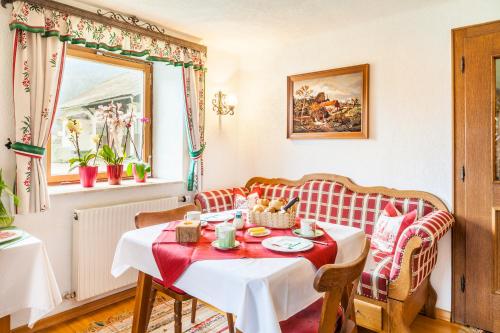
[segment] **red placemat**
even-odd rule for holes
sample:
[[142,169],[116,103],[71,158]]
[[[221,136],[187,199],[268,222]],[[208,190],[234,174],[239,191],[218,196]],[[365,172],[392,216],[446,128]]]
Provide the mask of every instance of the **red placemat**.
[[326,234],[316,240],[325,242],[329,245],[324,245],[315,243],[313,248],[307,251],[292,253],[286,253],[273,251],[265,248],[261,245],[261,241],[269,237],[282,236],[294,236],[291,230],[273,229],[269,236],[259,238],[250,236],[245,230],[241,230],[237,231],[236,238],[241,243],[239,247],[231,250],[219,250],[211,246],[211,242],[216,239],[213,228],[207,228],[203,229],[201,239],[196,243],[184,243],[180,244],[175,241],[175,227],[178,222],[171,222],[162,232],[153,243],[152,248],[153,254],[158,267],[161,274],[164,286],[168,288],[176,281],[189,266],[193,262],[203,260],[237,259],[248,258],[286,258],[303,257],[309,260],[318,268],[326,264],[334,263],[337,252],[337,245],[335,241]]

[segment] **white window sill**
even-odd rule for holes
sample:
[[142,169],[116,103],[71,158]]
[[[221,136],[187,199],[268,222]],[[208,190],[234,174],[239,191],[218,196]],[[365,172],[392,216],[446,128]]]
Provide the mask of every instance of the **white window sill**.
[[106,181],[100,182],[96,182],[95,187],[90,188],[86,188],[82,187],[79,183],[48,186],[48,191],[50,196],[52,196],[68,194],[84,192],[96,192],[118,190],[123,189],[138,188],[161,185],[164,184],[183,184],[183,181],[174,181],[156,178],[148,178],[145,183],[138,183],[131,179],[122,181],[121,185],[109,185]]

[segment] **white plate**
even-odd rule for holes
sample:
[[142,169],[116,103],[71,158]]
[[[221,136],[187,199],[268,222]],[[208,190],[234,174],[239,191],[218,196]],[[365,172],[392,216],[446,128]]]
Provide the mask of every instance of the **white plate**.
[[218,222],[222,222],[228,220],[234,219],[235,215],[231,213],[224,212],[220,212],[218,213],[209,213],[201,214],[200,220],[210,222],[208,223]]
[[11,241],[19,238],[22,237],[23,233],[23,231],[22,230],[10,229],[6,230],[0,230],[0,234],[5,232],[12,233],[12,235],[6,238],[0,238],[0,244],[3,243]]
[[302,235],[301,232],[300,228],[299,228],[292,230],[292,232],[299,237],[310,239],[312,239],[320,237],[324,235],[325,234],[322,230],[318,229],[315,231],[315,235],[311,236]]
[[271,230],[270,229],[266,229],[264,233],[257,235],[253,235],[248,231],[247,230],[247,234],[252,237],[258,237],[256,238],[263,237],[267,236],[271,234]]
[[274,251],[283,252],[299,252],[306,251],[312,248],[315,245],[309,240],[297,237],[287,236],[277,236],[275,237],[271,237],[266,239],[261,242],[262,246],[266,248]]
[[219,246],[218,241],[219,240],[216,240],[212,242],[211,245],[216,248],[220,250],[229,250],[237,248],[240,244],[241,243],[237,240],[235,240],[235,244],[234,247],[230,248],[223,248]]

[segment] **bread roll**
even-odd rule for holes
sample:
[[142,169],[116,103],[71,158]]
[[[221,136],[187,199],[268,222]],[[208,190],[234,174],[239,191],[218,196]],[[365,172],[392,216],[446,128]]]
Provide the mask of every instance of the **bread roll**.
[[267,199],[258,199],[257,202],[257,204],[264,206],[268,206],[269,204],[269,200]]
[[281,200],[277,199],[275,200],[271,200],[269,203],[269,207],[274,208],[276,210],[280,210],[283,205],[284,207],[284,203]]
[[252,212],[262,212],[266,209],[265,208],[263,205],[259,204],[258,204],[254,206],[252,210],[254,211]]
[[265,212],[274,213],[278,210],[275,208],[270,206],[268,207],[263,211]]

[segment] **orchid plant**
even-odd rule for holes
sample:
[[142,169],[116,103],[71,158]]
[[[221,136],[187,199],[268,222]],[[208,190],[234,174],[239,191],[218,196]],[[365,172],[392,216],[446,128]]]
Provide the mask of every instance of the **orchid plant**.
[[82,129],[80,122],[76,119],[67,119],[66,129],[69,135],[69,140],[73,145],[75,149],[77,156],[68,160],[70,164],[70,171],[71,171],[78,167],[84,167],[89,166],[91,160],[94,160],[94,164],[95,166],[96,153],[91,150],[84,153],[81,152],[80,145],[80,136]]
[[[151,167],[149,163],[142,161],[138,153],[137,148],[134,142],[132,137],[130,135],[130,126],[127,126],[127,136],[130,137],[130,141],[133,146],[135,153],[136,157],[131,160],[127,167],[126,171],[128,176],[132,176],[134,168],[137,175],[139,179],[144,179],[146,174],[151,171]],[[138,120],[144,125],[149,122],[149,118],[143,117]]]
[[[122,110],[122,103],[112,103],[98,106],[97,114],[99,119],[103,120],[105,125],[103,129],[107,131],[108,145],[103,147],[99,152],[99,157],[109,164],[116,162],[123,163],[126,156],[128,141],[132,145],[135,156],[127,158],[128,164],[126,170],[128,176],[132,176],[134,168],[137,175],[140,179],[144,179],[146,173],[151,171],[150,165],[142,160],[140,156],[136,145],[131,134],[132,125],[138,121],[144,126],[150,120],[146,117],[137,119],[135,107],[131,105],[130,112],[127,113]],[[121,147],[121,156],[118,152]]]

